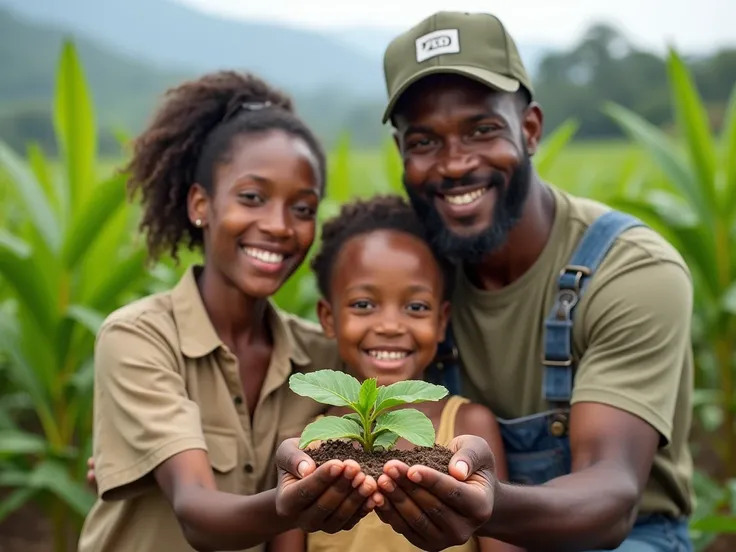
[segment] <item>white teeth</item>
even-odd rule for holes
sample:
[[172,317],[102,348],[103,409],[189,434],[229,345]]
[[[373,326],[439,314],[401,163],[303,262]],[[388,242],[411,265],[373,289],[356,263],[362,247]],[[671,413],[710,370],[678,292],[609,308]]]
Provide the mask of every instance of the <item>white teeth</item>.
[[487,190],[486,188],[470,192],[460,195],[444,195],[444,199],[448,202],[454,205],[466,205],[471,203],[481,197]]
[[271,252],[264,250],[250,247],[246,247],[242,249],[246,254],[259,260],[266,263],[277,264],[282,262],[284,258],[282,254]]
[[403,351],[393,351],[373,350],[369,351],[370,356],[379,360],[397,360],[402,359],[408,356],[408,353]]

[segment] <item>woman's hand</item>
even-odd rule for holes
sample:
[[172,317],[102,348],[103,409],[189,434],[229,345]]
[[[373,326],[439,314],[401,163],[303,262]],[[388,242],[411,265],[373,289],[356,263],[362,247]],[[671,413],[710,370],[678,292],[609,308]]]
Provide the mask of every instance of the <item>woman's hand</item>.
[[93,457],[89,457],[87,461],[88,470],[86,476],[87,482],[92,491],[96,494],[98,493],[97,481],[94,469],[95,466]]
[[362,472],[359,465],[353,460],[340,461],[332,460],[317,468],[313,459],[298,448],[298,438],[286,439],[279,447],[276,453],[276,462],[279,472],[276,503],[277,512],[282,517],[294,519],[298,527],[307,532],[323,531],[330,534],[351,528],[376,506],[377,485],[376,480]]

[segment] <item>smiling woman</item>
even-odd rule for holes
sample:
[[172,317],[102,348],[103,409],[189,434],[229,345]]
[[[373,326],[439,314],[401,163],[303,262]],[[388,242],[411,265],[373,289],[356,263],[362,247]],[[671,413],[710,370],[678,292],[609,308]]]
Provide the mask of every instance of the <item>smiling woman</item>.
[[315,511],[350,520],[376,488],[375,480],[363,475],[356,463],[335,461],[316,470],[314,477],[277,483],[273,457],[279,442],[296,435],[322,408],[289,392],[287,379],[293,373],[340,367],[335,347],[317,327],[278,310],[270,298],[303,261],[314,239],[316,214],[325,186],[325,155],[311,132],[293,113],[291,100],[253,75],[219,71],[172,89],[147,130],[137,139],[130,165],[130,190],[143,196],[142,226],[152,259],[167,251],[176,258],[180,245],[202,247],[205,263],[189,268],[174,289],[138,300],[109,315],[98,333],[95,352],[94,466],[99,498],[85,522],[79,545],[80,552],[105,551],[259,550],[277,533],[315,521]]

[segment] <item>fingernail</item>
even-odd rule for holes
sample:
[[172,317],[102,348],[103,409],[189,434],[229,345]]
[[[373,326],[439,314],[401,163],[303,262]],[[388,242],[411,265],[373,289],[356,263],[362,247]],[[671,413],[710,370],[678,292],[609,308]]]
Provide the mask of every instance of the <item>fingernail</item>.
[[396,479],[399,477],[399,473],[397,469],[395,468],[391,468],[387,471],[389,471],[389,476],[395,479]]
[[297,468],[298,473],[300,477],[304,477],[305,473],[309,466],[308,462],[304,461],[300,462]]
[[340,466],[335,465],[330,468],[330,475],[334,477],[340,474],[341,470]]
[[382,488],[389,493],[394,492],[395,488],[395,485],[390,481],[387,481],[383,482]]
[[464,461],[458,461],[456,464],[456,468],[460,471],[463,477],[467,477],[468,476],[469,468],[468,464]]
[[422,479],[421,475],[419,472],[415,471],[411,473],[410,472],[409,477],[412,481],[416,483],[420,483]]

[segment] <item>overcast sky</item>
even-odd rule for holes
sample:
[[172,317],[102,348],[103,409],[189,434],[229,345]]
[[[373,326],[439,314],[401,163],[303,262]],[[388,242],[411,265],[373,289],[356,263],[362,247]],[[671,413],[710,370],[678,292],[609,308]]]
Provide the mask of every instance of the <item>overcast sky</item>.
[[674,42],[678,48],[690,51],[707,51],[723,44],[736,45],[736,0],[507,0],[503,2],[488,0],[356,0],[177,0],[207,11],[237,18],[256,19],[312,28],[335,27],[350,27],[358,25],[405,28],[435,11],[446,9],[476,11],[490,10],[501,18],[518,41],[548,43],[554,46],[564,46],[575,40],[590,22],[601,18],[619,24],[632,40],[644,46],[661,50],[669,42]]

